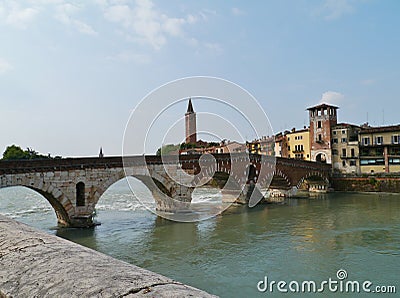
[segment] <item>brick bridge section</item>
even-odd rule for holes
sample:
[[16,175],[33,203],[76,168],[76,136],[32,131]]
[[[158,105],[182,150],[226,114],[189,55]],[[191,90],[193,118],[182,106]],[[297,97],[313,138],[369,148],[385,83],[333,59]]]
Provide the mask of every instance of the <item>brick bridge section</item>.
[[[187,173],[198,176],[198,180],[202,180],[198,173],[205,173],[224,172],[236,178],[238,183],[247,183],[251,180],[257,181],[259,185],[265,184],[269,185],[273,177],[279,177],[287,182],[287,187],[298,187],[304,180],[311,176],[318,176],[328,182],[331,172],[331,165],[283,158],[267,158],[257,155],[244,156],[240,155],[236,156],[228,154],[214,154],[209,156],[213,162],[207,163],[207,157],[202,161],[199,155],[181,155],[178,163],[176,158],[169,159],[156,156],[107,157],[74,158],[39,160],[0,161],[0,188],[15,186],[23,186],[34,190],[46,198],[55,210],[59,225],[70,227],[87,227],[93,225],[93,215],[97,202],[105,191],[114,183],[127,176],[132,176],[143,182],[150,190],[156,202],[157,210],[172,211],[189,206],[194,188],[187,185],[188,181],[178,183],[168,175],[179,167]],[[240,169],[241,175],[237,172],[233,173],[233,168]],[[268,169],[261,177],[263,167]],[[240,181],[245,176],[247,181]]]

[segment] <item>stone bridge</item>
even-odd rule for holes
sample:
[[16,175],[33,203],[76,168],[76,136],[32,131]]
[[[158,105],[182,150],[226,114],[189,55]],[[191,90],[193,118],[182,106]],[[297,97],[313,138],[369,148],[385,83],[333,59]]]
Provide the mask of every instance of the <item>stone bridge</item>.
[[[93,215],[97,202],[105,191],[114,183],[127,176],[132,176],[143,182],[150,190],[156,202],[157,210],[166,211],[174,211],[178,209],[187,208],[191,201],[191,195],[194,189],[193,184],[194,179],[198,182],[208,176],[212,177],[217,172],[223,172],[229,175],[236,185],[247,185],[253,180],[257,186],[269,185],[277,177],[286,182],[288,188],[299,187],[303,180],[311,176],[318,176],[328,181],[331,171],[331,166],[326,164],[290,159],[268,157],[257,155],[206,154],[202,156],[198,155],[183,155],[173,157],[145,156],[119,157],[101,157],[8,161],[0,161],[0,188],[15,186],[23,186],[36,191],[47,199],[55,210],[59,225],[71,227],[87,227],[93,225]],[[179,175],[179,179],[170,178]]]

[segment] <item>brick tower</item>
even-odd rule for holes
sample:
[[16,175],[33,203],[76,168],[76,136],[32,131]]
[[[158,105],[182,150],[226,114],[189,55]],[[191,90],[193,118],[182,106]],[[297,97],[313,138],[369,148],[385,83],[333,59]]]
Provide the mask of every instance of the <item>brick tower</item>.
[[186,143],[195,143],[197,142],[196,129],[196,114],[194,111],[191,100],[190,98],[189,101],[187,111],[185,114],[185,118],[186,138]]
[[323,103],[323,104],[308,108],[310,121],[310,141],[311,157],[311,161],[317,161],[332,164],[332,151],[331,146],[332,132],[331,127],[337,124],[337,111],[338,107],[330,105]]

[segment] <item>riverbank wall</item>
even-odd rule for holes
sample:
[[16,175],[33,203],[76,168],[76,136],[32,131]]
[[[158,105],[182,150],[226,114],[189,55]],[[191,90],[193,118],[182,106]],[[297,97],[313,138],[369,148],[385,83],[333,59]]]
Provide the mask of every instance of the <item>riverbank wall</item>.
[[216,297],[205,292],[144,269],[112,258],[106,255],[55,236],[37,230],[26,225],[0,215],[0,297],[135,297]]
[[353,177],[332,177],[331,181],[331,185],[335,191],[343,191],[366,192],[383,192],[400,193],[400,177],[380,176],[375,176],[357,177],[351,176]]

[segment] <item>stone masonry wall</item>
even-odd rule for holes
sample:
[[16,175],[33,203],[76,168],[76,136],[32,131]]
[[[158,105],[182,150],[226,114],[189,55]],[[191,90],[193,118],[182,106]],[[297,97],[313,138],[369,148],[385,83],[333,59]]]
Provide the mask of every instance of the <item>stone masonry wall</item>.
[[202,291],[175,281],[166,277],[112,258],[103,254],[68,241],[36,230],[26,225],[0,215],[0,297],[216,297]]
[[334,177],[331,182],[333,187],[335,191],[347,191],[370,192],[385,192],[400,193],[400,178],[396,177]]

